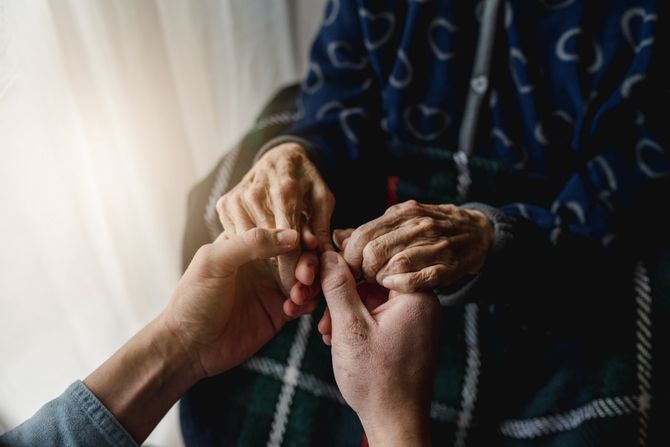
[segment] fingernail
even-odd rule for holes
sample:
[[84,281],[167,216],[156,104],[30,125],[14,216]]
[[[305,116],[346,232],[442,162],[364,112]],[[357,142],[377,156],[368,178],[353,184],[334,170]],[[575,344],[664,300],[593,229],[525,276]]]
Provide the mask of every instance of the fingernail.
[[331,265],[329,266],[337,265],[339,261],[339,257],[335,252],[331,251],[328,251],[324,253],[323,257],[323,261],[325,265]]
[[332,240],[335,246],[338,250],[342,250],[342,248],[339,242],[338,241],[337,232],[340,230],[335,230]]
[[277,233],[276,234],[276,238],[277,242],[281,245],[292,245],[296,243],[298,235],[296,230],[289,229],[287,230],[283,230]]
[[382,286],[388,289],[389,289],[393,288],[396,284],[397,282],[394,276],[387,276],[382,279]]

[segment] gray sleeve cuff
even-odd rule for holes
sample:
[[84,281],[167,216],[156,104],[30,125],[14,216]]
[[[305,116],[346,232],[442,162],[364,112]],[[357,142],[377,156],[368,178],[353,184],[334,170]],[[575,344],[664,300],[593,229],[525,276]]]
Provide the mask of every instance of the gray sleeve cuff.
[[0,445],[17,446],[56,445],[90,445],[103,446],[134,447],[138,445],[111,413],[80,380],[70,386],[62,395],[46,404],[31,418],[19,426],[0,437]]
[[303,138],[292,135],[281,135],[265,143],[258,151],[253,161],[254,165],[263,155],[276,146],[286,143],[296,143],[301,145],[307,151],[307,155],[322,175],[325,175],[325,169],[326,165],[324,157],[320,150],[319,150],[311,143]]
[[466,203],[462,208],[480,211],[488,217],[493,224],[494,232],[493,240],[484,265],[480,273],[453,288],[437,290],[440,301],[443,305],[458,305],[466,302],[479,301],[493,301],[496,297],[490,296],[493,292],[490,285],[492,278],[497,276],[496,272],[499,265],[503,262],[512,245],[514,237],[514,219],[496,208],[482,203]]

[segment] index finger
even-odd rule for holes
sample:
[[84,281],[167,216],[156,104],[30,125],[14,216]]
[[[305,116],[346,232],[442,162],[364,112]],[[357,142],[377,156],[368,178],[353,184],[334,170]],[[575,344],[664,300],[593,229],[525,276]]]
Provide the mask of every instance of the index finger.
[[303,210],[302,207],[303,200],[298,182],[293,179],[289,178],[281,181],[276,189],[271,190],[272,204],[272,210],[274,213],[274,217],[277,228],[288,229],[293,229],[301,233],[301,221],[300,217]]
[[330,225],[335,203],[335,198],[331,191],[323,184],[314,184],[311,193],[311,200],[312,214],[310,217],[310,223],[316,237],[319,242],[319,248],[322,252],[331,251],[334,249],[331,239]]

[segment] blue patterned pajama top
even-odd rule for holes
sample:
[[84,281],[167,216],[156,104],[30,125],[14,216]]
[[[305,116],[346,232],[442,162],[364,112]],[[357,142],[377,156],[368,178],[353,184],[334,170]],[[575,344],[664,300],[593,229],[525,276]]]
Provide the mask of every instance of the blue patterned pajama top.
[[[303,83],[299,100],[303,115],[285,134],[303,139],[325,156],[329,168],[337,175],[357,160],[372,159],[382,162],[392,157],[411,163],[406,147],[432,147],[455,154],[463,150],[462,128],[469,95],[480,95],[485,102],[478,116],[478,136],[468,149],[473,156],[495,161],[502,169],[526,180],[523,185],[492,203],[505,215],[527,219],[555,245],[564,235],[607,246],[618,240],[636,217],[646,213],[637,196],[670,174],[669,136],[664,107],[670,98],[668,69],[663,56],[668,54],[667,30],[662,30],[659,0],[618,0],[598,3],[579,0],[514,0],[502,3],[496,20],[488,73],[475,74],[478,46],[482,42],[484,1],[410,0],[331,0],[312,50],[308,73]],[[394,152],[388,147],[401,145],[406,148]]]

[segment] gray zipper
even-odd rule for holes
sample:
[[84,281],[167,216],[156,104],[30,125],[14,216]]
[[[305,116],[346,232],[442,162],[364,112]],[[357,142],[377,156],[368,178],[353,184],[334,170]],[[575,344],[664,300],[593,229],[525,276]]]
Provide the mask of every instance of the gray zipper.
[[469,92],[467,98],[459,134],[458,151],[453,155],[457,171],[457,190],[459,201],[466,202],[472,182],[469,160],[473,152],[480,120],[482,108],[490,92],[490,78],[495,38],[501,14],[502,0],[482,0],[484,5],[478,41],[472,72]]

